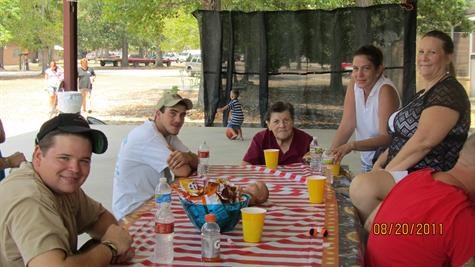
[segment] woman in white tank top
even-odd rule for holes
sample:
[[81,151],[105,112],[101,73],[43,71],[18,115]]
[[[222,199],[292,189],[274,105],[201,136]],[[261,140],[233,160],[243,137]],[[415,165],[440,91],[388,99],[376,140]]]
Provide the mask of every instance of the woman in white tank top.
[[[352,151],[361,151],[362,172],[369,172],[372,168],[372,161],[376,150],[381,147],[386,147],[391,141],[391,137],[388,133],[387,128],[387,122],[390,115],[397,110],[400,104],[398,93],[392,81],[384,76],[383,56],[380,49],[372,45],[366,45],[358,49],[353,56],[353,71],[351,76],[351,80],[348,85],[344,102],[344,109],[342,118],[340,124],[334,137],[330,148],[334,156],[336,162],[338,162],[347,154]],[[355,140],[350,140],[351,136],[355,131]]]

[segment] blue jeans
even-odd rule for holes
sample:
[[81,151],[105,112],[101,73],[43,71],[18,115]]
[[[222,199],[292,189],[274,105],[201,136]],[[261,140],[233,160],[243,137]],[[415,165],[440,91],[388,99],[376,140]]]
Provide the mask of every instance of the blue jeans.
[[361,163],[361,172],[363,173],[370,172],[372,170],[373,166],[372,164],[365,164],[362,160]]
[[[2,170],[0,170],[0,182],[4,177],[5,179],[5,172],[2,168]],[[0,152],[0,159],[2,157],[1,150]]]

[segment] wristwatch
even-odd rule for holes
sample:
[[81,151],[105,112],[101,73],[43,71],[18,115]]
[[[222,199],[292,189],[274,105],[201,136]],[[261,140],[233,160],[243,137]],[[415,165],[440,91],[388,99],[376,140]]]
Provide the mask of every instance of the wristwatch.
[[112,258],[116,257],[118,253],[118,250],[116,245],[110,241],[109,240],[105,240],[100,243],[106,246],[111,250],[112,254]]

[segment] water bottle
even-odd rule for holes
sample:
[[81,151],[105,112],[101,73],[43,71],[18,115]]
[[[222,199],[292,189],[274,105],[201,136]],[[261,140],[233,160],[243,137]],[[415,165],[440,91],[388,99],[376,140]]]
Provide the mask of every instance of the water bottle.
[[323,150],[319,145],[316,137],[313,137],[313,139],[310,144],[310,168],[315,172],[321,172],[321,159],[323,151]]
[[209,148],[206,143],[206,141],[204,141],[200,146],[198,152],[198,157],[199,161],[197,170],[198,176],[202,176],[200,177],[206,176],[208,172],[209,156]]
[[205,219],[206,223],[202,226],[201,231],[201,247],[202,261],[207,262],[216,262],[220,261],[220,228],[216,221],[216,214],[206,214]]
[[162,177],[155,190],[155,198],[157,210],[155,216],[155,225],[156,241],[154,250],[153,261],[156,263],[169,264],[173,262],[174,254],[173,242],[174,234],[174,217],[171,208],[171,188],[167,182],[167,178]]

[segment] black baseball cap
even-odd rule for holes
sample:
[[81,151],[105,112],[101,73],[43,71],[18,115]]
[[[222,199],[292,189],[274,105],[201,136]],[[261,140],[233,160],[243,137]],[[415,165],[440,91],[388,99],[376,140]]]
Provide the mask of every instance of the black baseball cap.
[[84,133],[89,135],[92,145],[92,151],[97,154],[102,154],[107,150],[108,144],[107,138],[104,133],[100,131],[95,129],[91,129],[88,122],[81,115],[73,113],[61,113],[55,117],[45,122],[41,127],[37,135],[35,140],[35,144],[36,144],[49,133],[55,130],[60,130],[64,132],[71,133]]

